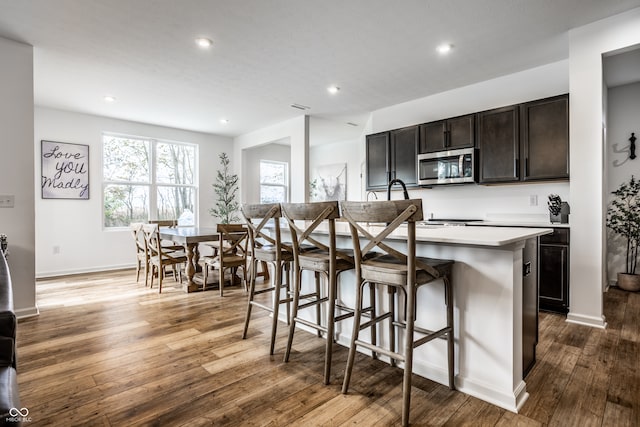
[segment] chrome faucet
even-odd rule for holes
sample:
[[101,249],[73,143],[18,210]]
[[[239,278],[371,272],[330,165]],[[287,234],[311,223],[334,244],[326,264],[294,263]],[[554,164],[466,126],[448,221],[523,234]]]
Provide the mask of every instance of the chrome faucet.
[[391,195],[391,187],[395,184],[397,183],[401,185],[403,189],[404,195],[404,199],[409,201],[409,197],[405,183],[402,180],[398,179],[393,179],[388,183],[387,190],[387,200],[392,200],[390,199]]

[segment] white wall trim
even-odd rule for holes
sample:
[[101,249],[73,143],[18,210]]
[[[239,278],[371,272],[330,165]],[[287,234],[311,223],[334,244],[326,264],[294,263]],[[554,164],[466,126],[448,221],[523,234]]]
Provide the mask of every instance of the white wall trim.
[[36,317],[40,315],[37,305],[36,306],[15,310],[15,313],[18,320],[21,320],[33,317]]
[[568,313],[566,321],[569,323],[578,324],[592,327],[602,329],[606,329],[607,323],[604,316],[598,317],[583,315],[576,313]]

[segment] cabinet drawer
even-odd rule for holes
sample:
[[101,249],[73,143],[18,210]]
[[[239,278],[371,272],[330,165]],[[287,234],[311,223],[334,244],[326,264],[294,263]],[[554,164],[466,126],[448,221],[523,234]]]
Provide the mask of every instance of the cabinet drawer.
[[554,232],[551,234],[540,236],[540,244],[560,244],[569,245],[569,229],[563,228],[554,228]]

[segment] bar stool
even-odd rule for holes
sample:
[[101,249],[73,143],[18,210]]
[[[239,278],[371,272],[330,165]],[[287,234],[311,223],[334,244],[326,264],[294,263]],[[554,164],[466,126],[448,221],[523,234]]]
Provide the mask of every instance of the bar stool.
[[[451,281],[451,272],[454,261],[416,257],[416,239],[415,222],[423,219],[422,204],[421,199],[372,202],[341,202],[342,215],[349,223],[354,247],[356,276],[358,286],[352,337],[342,390],[345,395],[348,389],[357,347],[363,347],[375,353],[379,353],[389,357],[393,367],[397,361],[404,362],[402,425],[407,427],[409,419],[413,349],[438,337],[447,339],[448,349],[448,379],[450,388],[454,389],[453,297]],[[446,319],[446,326],[436,331],[430,331],[415,326],[417,288],[430,283],[443,283],[445,291]],[[361,324],[361,308],[363,297],[363,288],[366,283],[375,283],[387,286],[390,291],[389,312],[377,314],[374,319]],[[359,339],[359,332],[385,319],[389,319],[390,350]],[[407,239],[406,254],[387,245],[384,240],[403,223],[407,223]],[[401,290],[405,295],[405,321],[398,318],[395,307],[397,296],[396,290]],[[395,350],[395,327],[404,327],[406,332],[403,354]],[[371,227],[365,229],[362,224],[367,222],[387,223],[387,226],[376,227],[377,234]],[[377,256],[372,258],[366,258],[361,255],[375,248],[382,252]],[[422,334],[421,338],[414,338],[414,332]]]
[[[280,225],[281,211],[279,204],[245,204],[240,209],[249,229],[250,282],[247,309],[242,339],[246,339],[253,305],[273,314],[271,331],[270,354],[274,354],[275,341],[279,319],[279,305],[286,303],[287,317],[287,324],[289,324],[290,314],[290,304],[292,299],[290,295],[290,266],[293,259],[293,254],[291,246],[283,245],[281,241]],[[274,272],[273,280],[267,288],[256,289],[257,267],[259,263],[266,263],[272,264]],[[256,301],[254,296],[269,292],[273,292],[272,306],[268,306]],[[265,227],[269,224],[273,226],[273,233],[269,233]],[[270,277],[265,271],[265,281]],[[281,298],[283,289],[285,293],[285,298]],[[286,281],[283,283],[283,273]]]
[[[283,216],[287,219],[292,237],[294,261],[294,294],[292,315],[284,361],[288,363],[297,322],[319,331],[318,335],[326,334],[325,362],[324,371],[324,384],[329,384],[330,378],[332,351],[335,323],[353,316],[353,309],[339,316],[335,316],[337,291],[337,280],[340,273],[354,268],[353,252],[336,250],[335,220],[340,217],[337,201],[309,203],[282,204]],[[301,294],[302,282],[301,284],[303,270],[313,271],[315,275],[315,292],[307,294]],[[310,235],[323,223],[328,225],[328,245],[321,243]],[[298,311],[316,307],[316,322],[309,321],[298,316]],[[326,279],[327,287],[326,296],[322,296],[320,282],[321,275]],[[326,305],[326,324],[322,325],[321,312],[321,305]]]

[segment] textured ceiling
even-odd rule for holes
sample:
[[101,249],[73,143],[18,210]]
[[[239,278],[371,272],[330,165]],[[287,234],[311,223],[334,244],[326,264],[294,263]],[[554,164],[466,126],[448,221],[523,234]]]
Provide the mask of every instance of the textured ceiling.
[[[0,0],[0,36],[34,45],[35,105],[51,107],[210,133],[233,136],[253,130],[302,114],[289,106],[294,102],[311,107],[306,114],[338,123],[354,122],[360,125],[369,111],[454,88],[567,58],[569,29],[640,6],[640,0],[301,0]],[[205,36],[213,39],[213,47],[205,52],[195,46],[194,37]],[[446,57],[439,56],[434,49],[441,42],[454,43],[455,49]],[[325,89],[333,83],[342,89],[333,97]],[[102,98],[108,94],[116,97],[116,102],[107,105]],[[230,120],[226,126],[220,123],[221,117]]]

